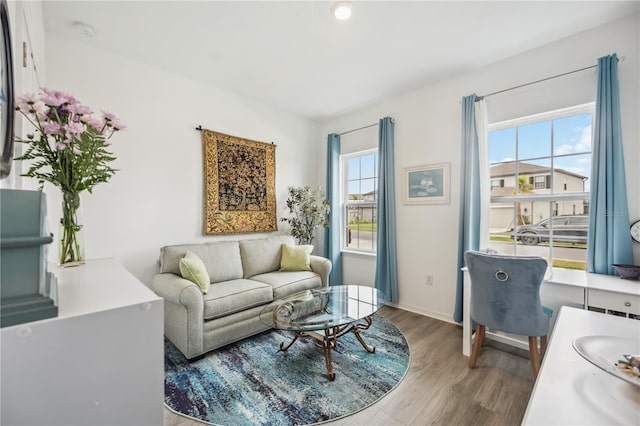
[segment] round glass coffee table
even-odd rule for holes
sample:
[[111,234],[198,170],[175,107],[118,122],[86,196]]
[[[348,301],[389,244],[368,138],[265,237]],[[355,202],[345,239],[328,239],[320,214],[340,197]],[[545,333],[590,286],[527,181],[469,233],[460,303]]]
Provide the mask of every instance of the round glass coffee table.
[[372,323],[372,315],[385,303],[385,296],[380,290],[366,286],[346,285],[325,287],[299,292],[273,302],[262,310],[260,314],[260,320],[267,325],[277,329],[292,331],[294,335],[293,340],[287,346],[283,341],[280,345],[280,351],[287,351],[292,344],[301,336],[311,336],[317,339],[317,345],[323,348],[329,380],[335,380],[335,374],[332,367],[331,350],[336,348],[338,338],[349,332],[353,333],[368,353],[375,353],[375,347],[370,347],[361,336],[361,332],[368,329]]

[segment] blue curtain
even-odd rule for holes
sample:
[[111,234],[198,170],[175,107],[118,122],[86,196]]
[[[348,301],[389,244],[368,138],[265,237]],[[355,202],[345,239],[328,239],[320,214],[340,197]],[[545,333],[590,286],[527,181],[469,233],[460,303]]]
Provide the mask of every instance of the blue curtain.
[[464,253],[468,250],[478,250],[480,242],[480,223],[481,215],[479,150],[475,119],[475,107],[476,95],[474,94],[462,98],[461,141],[460,184],[460,211],[458,235],[458,251],[456,297],[454,313],[454,320],[461,323],[463,319],[463,274],[461,270],[464,265]]
[[330,204],[329,223],[329,227],[325,229],[324,250],[324,257],[332,261],[332,268],[329,278],[329,285],[342,285],[341,246],[340,234],[341,230],[340,223],[340,205],[341,207],[340,197],[339,160],[340,152],[340,135],[332,133],[328,135],[327,163],[326,180],[326,196]]
[[633,264],[632,240],[630,236],[624,161],[621,130],[619,92],[617,66],[617,54],[598,58],[597,73],[596,106],[594,140],[592,155],[591,186],[590,190],[588,246],[587,251],[587,271],[612,275],[611,264]]
[[379,121],[378,170],[378,188],[377,209],[378,217],[377,248],[375,282],[375,287],[384,293],[388,301],[398,303],[397,265],[396,258],[396,238],[395,189],[394,154],[394,123],[390,117],[385,117]]

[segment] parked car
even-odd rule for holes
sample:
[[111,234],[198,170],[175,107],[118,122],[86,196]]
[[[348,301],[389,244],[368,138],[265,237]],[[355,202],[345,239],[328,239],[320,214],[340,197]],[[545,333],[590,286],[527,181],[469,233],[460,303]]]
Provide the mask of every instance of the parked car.
[[554,242],[587,243],[588,219],[588,215],[578,215],[564,216],[551,217],[533,225],[524,225],[517,228],[515,233],[517,240],[527,245],[535,245],[544,242],[549,242],[551,234]]

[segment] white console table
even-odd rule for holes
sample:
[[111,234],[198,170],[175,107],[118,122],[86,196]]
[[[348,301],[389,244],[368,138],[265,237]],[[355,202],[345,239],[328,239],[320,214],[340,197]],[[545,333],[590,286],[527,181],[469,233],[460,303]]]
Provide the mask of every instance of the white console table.
[[[584,271],[555,268],[550,268],[548,273],[544,280],[540,290],[542,303],[554,311],[551,323],[552,330],[561,306],[567,306],[613,313],[617,315],[640,319],[640,281],[626,280],[616,276],[588,273]],[[470,291],[471,281],[467,270],[463,267],[464,275],[463,302],[463,344],[462,351],[464,355],[470,356],[472,343],[472,334],[470,312]],[[495,333],[487,330],[486,337],[492,339],[523,348],[528,350],[528,343],[525,339],[499,332]]]
[[563,306],[561,310],[523,419],[522,425],[640,425],[640,388],[611,375],[592,364],[576,352],[572,345],[575,339],[584,336],[610,336],[626,338],[640,336],[640,321]]
[[90,261],[78,267],[62,268],[50,265],[49,269],[57,278],[58,317],[1,328],[1,425],[161,425],[163,421],[164,381],[163,316],[163,300],[155,294],[113,259]]

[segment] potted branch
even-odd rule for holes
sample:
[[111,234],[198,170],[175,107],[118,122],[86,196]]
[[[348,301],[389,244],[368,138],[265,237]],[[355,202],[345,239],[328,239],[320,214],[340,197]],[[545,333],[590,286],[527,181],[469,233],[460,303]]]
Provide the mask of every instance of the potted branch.
[[302,187],[289,187],[288,192],[289,196],[286,202],[287,207],[291,216],[279,219],[283,222],[288,223],[291,227],[291,235],[298,240],[299,245],[311,245],[314,238],[314,232],[317,227],[328,227],[329,223],[327,219],[327,215],[330,210],[329,203],[321,189],[312,189],[308,186]]

